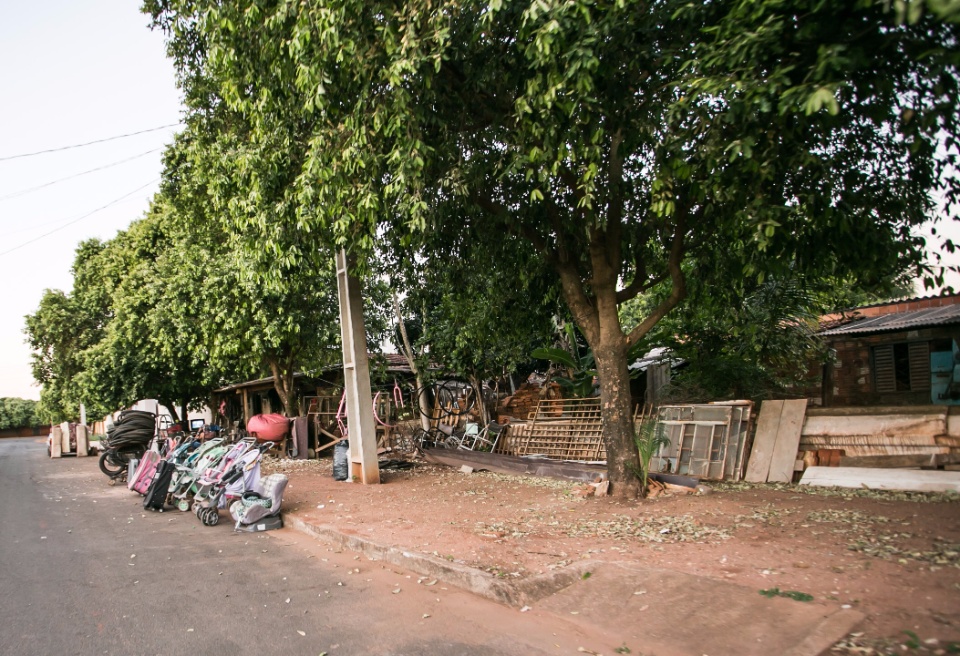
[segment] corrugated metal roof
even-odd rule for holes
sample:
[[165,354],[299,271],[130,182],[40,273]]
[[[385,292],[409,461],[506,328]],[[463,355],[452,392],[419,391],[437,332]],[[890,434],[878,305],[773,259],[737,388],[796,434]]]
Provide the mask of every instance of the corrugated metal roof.
[[940,294],[933,294],[925,296],[921,296],[905,297],[893,299],[881,303],[877,303],[850,308],[846,308],[845,312],[871,308],[876,308],[905,303],[910,303],[938,299],[956,299],[960,294],[952,293],[942,293]]
[[945,306],[884,315],[857,320],[839,327],[819,332],[823,336],[829,336],[903,331],[927,327],[960,323],[960,305],[949,305]]

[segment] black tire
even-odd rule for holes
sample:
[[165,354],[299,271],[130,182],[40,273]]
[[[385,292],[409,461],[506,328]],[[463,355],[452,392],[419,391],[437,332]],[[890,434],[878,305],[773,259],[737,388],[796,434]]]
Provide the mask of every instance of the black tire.
[[102,454],[99,460],[99,467],[104,474],[111,478],[114,478],[121,474],[125,468],[123,464],[117,465],[113,459],[113,453],[108,450]]

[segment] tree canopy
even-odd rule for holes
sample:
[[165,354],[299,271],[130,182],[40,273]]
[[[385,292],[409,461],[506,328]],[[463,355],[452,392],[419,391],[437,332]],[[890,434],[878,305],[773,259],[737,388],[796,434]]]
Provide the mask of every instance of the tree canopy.
[[33,400],[11,397],[1,397],[0,402],[0,430],[13,428],[34,427],[43,424],[39,412],[39,403]]
[[[290,243],[289,234],[321,238],[369,255],[384,243],[411,245],[433,230],[511,237],[527,250],[513,264],[535,256],[554,274],[570,312],[595,355],[601,388],[606,446],[615,489],[629,489],[635,464],[625,353],[686,298],[690,274],[722,286],[718,272],[759,280],[789,272],[873,282],[907,266],[924,275],[924,243],[916,228],[936,216],[938,197],[952,214],[957,197],[957,25],[910,2],[910,12],[899,13],[883,2],[825,3],[813,0],[687,2],[508,0],[487,2],[348,0],[149,0],[144,7],[165,31],[189,93],[206,98],[203,111],[239,115],[244,123],[241,166],[258,180],[232,202],[253,202],[279,171],[284,177],[283,194],[247,220],[260,226],[264,250],[298,264],[311,250]],[[628,333],[619,322],[618,305],[643,293],[658,300]],[[482,247],[494,251],[500,241],[486,238]]]

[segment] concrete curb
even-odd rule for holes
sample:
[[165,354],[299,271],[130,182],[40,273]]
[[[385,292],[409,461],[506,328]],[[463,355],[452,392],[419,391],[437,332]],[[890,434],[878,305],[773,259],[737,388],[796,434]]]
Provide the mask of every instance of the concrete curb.
[[341,548],[364,554],[370,559],[385,562],[462,589],[485,598],[514,607],[530,605],[571,585],[582,577],[584,573],[600,563],[592,561],[581,561],[557,571],[539,575],[514,583],[502,580],[487,572],[426,554],[407,551],[391,546],[386,546],[358,536],[346,534],[332,527],[312,524],[295,515],[284,514],[285,525],[305,534]]

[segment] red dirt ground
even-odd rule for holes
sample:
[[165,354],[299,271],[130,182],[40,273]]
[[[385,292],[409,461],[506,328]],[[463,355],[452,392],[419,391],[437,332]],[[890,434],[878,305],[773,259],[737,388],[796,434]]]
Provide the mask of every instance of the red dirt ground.
[[631,562],[729,581],[758,590],[805,593],[814,597],[812,603],[854,607],[867,616],[859,631],[833,649],[838,654],[960,653],[960,496],[809,488],[784,485],[719,484],[706,495],[669,495],[649,500],[619,501],[611,497],[579,499],[573,482],[479,472],[470,474],[418,461],[411,471],[381,471],[383,485],[369,486],[333,481],[330,459],[315,461],[270,461],[266,471],[286,471],[291,479],[283,507],[311,522],[387,544],[431,554],[483,569],[501,577],[518,579],[585,559]]

